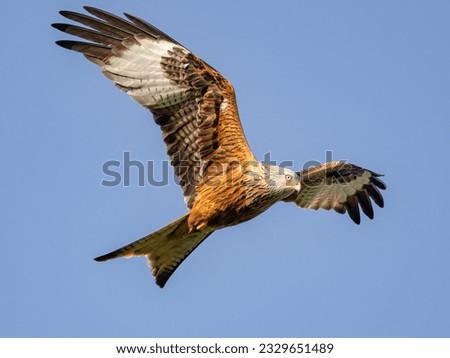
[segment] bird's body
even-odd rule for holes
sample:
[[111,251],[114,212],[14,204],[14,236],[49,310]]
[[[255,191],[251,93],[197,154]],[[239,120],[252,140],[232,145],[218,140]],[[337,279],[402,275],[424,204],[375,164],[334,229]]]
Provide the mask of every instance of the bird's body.
[[[221,168],[217,168],[218,175],[211,177],[198,193],[189,214],[188,226],[190,230],[209,226],[216,229],[238,224],[252,219],[266,210],[275,203],[298,191],[300,187],[300,181],[298,175],[288,169],[264,164],[255,160],[247,163],[232,163]],[[273,184],[276,179],[278,185]]]
[[87,27],[64,24],[52,24],[55,28],[89,41],[57,41],[60,46],[82,53],[91,61],[100,66],[104,74],[137,102],[151,111],[156,123],[160,126],[168,155],[178,177],[188,209],[188,213],[159,230],[141,239],[96,259],[102,261],[118,257],[147,256],[158,285],[162,288],[179,265],[199,244],[216,230],[247,221],[257,216],[279,201],[292,202],[303,208],[334,210],[340,213],[348,212],[353,221],[360,224],[359,206],[369,218],[373,218],[371,199],[379,206],[383,207],[383,199],[378,189],[385,189],[385,184],[378,179],[380,175],[366,169],[344,162],[331,162],[301,172],[262,163],[255,158],[246,140],[239,117],[234,89],[228,80],[182,45],[152,25],[134,16],[127,14],[125,19],[92,7],[84,7],[92,16],[66,11],[60,12],[64,16]]

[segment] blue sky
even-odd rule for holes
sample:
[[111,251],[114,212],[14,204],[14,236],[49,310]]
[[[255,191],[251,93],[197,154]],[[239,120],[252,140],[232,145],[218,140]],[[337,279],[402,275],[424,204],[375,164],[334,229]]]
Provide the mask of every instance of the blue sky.
[[[450,337],[450,282],[449,187],[450,92],[449,1],[342,1],[212,2],[160,1],[90,1],[4,2],[0,16],[2,30],[0,147],[2,156],[0,245],[1,261],[0,337]],[[155,285],[143,258],[96,263],[93,258],[156,230],[186,212],[180,189],[172,180],[166,187],[137,186],[137,176],[131,176],[131,186],[101,187],[103,162],[120,159],[129,151],[132,159],[154,162],[157,170],[166,157],[159,130],[148,113],[105,79],[97,67],[79,55],[57,47],[53,41],[69,38],[49,26],[63,20],[57,13],[62,9],[81,11],[83,5],[94,5],[115,13],[130,12],[158,26],[224,74],[235,85],[242,122],[251,147],[260,160],[269,151],[274,161],[292,160],[296,170],[309,160],[325,161],[325,152],[331,149],[334,160],[344,159],[386,175],[385,209],[376,209],[374,221],[364,218],[358,227],[347,217],[335,213],[307,211],[281,202],[251,222],[216,232],[187,259],[162,291]]]

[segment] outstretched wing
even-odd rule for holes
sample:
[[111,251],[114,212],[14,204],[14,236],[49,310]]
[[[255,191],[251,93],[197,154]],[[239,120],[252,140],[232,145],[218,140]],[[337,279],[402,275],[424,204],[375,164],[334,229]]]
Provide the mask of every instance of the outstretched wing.
[[88,59],[101,67],[104,75],[113,81],[117,87],[128,94],[137,102],[151,111],[156,122],[161,128],[166,149],[182,188],[186,204],[191,207],[202,179],[207,173],[209,167],[236,161],[243,162],[254,159],[243,132],[238,113],[234,90],[230,82],[219,73],[176,41],[150,24],[134,16],[127,14],[125,19],[96,8],[84,7],[92,16],[66,11],[59,12],[62,16],[86,26],[82,27],[68,24],[53,24],[52,26],[64,32],[90,41],[58,41],[57,44],[65,48],[83,53]]
[[339,213],[343,214],[347,211],[351,218],[356,224],[360,224],[360,215],[359,206],[370,219],[373,219],[374,215],[371,199],[380,207],[384,207],[384,201],[379,189],[386,190],[386,185],[379,178],[381,175],[366,169],[342,161],[332,162],[310,168],[299,173],[301,184],[301,190],[297,193],[289,197],[284,201],[294,201],[298,206],[315,210],[321,208],[327,210],[333,209]]

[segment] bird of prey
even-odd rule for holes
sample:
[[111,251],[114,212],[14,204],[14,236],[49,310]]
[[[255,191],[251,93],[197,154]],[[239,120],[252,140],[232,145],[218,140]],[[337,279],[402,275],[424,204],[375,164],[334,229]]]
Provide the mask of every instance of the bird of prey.
[[64,48],[79,52],[102,69],[103,74],[141,105],[150,110],[156,123],[160,127],[167,152],[182,189],[188,213],[159,230],[119,249],[94,259],[99,262],[120,257],[146,256],[158,286],[163,287],[176,269],[192,251],[216,230],[247,221],[257,216],[279,201],[292,202],[303,208],[334,210],[341,214],[347,212],[356,225],[360,223],[360,208],[371,220],[374,215],[372,201],[383,208],[383,198],[379,189],[387,189],[379,174],[346,162],[330,162],[298,172],[257,161],[248,144],[241,125],[233,86],[224,76],[171,37],[138,17],[125,13],[123,18],[93,7],[84,7],[90,15],[61,10],[60,15],[84,26],[59,23],[51,25],[57,29],[86,41],[63,40],[56,43]]

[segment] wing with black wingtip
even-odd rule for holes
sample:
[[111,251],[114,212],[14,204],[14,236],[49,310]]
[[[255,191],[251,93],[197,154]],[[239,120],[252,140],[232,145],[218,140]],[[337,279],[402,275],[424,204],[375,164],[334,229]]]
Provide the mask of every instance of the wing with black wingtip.
[[320,208],[327,210],[333,209],[337,212],[343,214],[347,212],[352,220],[358,225],[361,219],[360,214],[360,207],[366,216],[373,220],[374,214],[372,201],[376,203],[379,207],[384,207],[384,201],[380,190],[386,190],[386,184],[378,178],[382,175],[346,162],[340,161],[336,161],[313,167],[298,173],[301,180],[301,190],[297,193],[285,199],[285,201],[294,202],[300,207],[316,210]]

